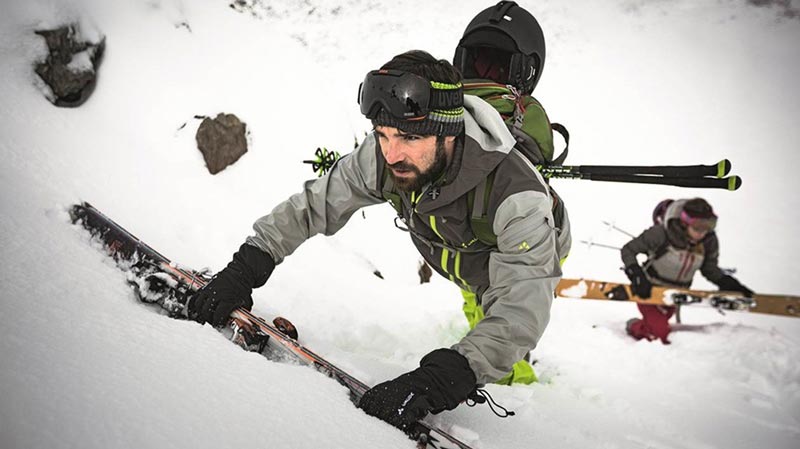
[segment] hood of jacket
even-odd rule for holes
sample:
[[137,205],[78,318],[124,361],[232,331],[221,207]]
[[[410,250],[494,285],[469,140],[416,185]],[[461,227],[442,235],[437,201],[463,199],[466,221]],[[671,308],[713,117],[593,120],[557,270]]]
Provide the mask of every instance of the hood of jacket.
[[420,204],[419,212],[428,213],[465,195],[486,179],[493,170],[508,156],[516,141],[498,112],[488,103],[476,96],[464,95],[465,117],[465,135],[461,145],[457,145],[453,159],[441,181],[428,188],[438,190],[437,200]]

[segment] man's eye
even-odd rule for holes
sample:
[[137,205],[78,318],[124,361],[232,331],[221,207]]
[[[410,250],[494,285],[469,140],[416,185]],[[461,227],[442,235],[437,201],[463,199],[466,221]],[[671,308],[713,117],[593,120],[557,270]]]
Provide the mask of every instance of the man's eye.
[[402,136],[405,141],[416,141],[421,139],[421,136],[415,135],[404,135]]

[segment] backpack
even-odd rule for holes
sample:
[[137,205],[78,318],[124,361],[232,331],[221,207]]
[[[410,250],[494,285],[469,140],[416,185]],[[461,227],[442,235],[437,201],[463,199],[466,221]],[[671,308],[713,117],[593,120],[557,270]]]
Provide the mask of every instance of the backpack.
[[[470,80],[463,83],[464,94],[478,96],[488,103],[499,112],[517,142],[515,147],[537,167],[563,164],[568,154],[569,134],[563,124],[551,123],[541,104],[533,96],[521,94],[512,86],[481,80]],[[468,193],[468,205],[472,230],[478,240],[490,246],[496,246],[497,239],[487,213],[489,199],[494,177],[493,171],[484,182]],[[562,229],[565,215],[565,207],[559,195],[550,186],[550,192],[553,199],[552,211],[556,228]],[[562,153],[558,157],[554,156],[553,130],[561,134],[566,144]],[[475,204],[477,199],[482,199],[482,203]]]
[[658,203],[654,209],[652,213],[652,219],[654,225],[663,225],[666,212],[669,207],[674,201],[673,199],[665,199]]
[[[568,154],[569,134],[563,125],[556,123],[551,123],[541,104],[533,96],[521,94],[512,86],[481,80],[470,80],[463,83],[464,94],[478,96],[498,111],[517,141],[517,148],[536,165],[548,166],[553,165],[562,165]],[[554,156],[553,130],[562,135],[566,143],[565,149],[558,157]]]

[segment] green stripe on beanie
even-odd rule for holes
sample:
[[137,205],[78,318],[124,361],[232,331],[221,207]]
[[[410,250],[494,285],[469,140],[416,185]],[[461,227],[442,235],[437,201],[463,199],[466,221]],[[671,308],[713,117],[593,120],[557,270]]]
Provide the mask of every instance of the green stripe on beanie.
[[373,126],[385,126],[399,129],[405,133],[423,135],[452,136],[458,136],[464,131],[464,111],[462,107],[456,110],[442,111],[432,111],[425,118],[416,120],[409,120],[397,119],[382,109],[372,121]]

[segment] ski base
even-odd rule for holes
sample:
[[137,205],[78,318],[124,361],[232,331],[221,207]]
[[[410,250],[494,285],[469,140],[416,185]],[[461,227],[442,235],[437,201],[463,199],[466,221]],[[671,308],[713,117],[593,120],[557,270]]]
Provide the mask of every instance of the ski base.
[[671,306],[676,305],[706,304],[720,311],[740,311],[796,317],[800,317],[800,297],[787,295],[776,295],[756,294],[752,299],[735,292],[694,290],[669,287],[653,286],[651,297],[646,299],[638,298],[632,291],[630,284],[584,279],[561,278],[556,290],[556,296],[567,298],[601,300],[631,301],[644,304],[663,305]]

